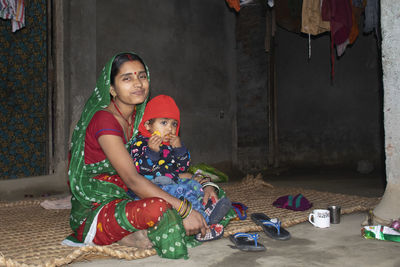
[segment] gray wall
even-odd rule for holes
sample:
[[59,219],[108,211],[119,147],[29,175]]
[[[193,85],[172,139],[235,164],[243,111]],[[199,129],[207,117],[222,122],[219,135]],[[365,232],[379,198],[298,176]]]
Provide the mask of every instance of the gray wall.
[[[278,139],[277,150],[274,154],[280,166],[312,167],[317,166],[344,166],[356,169],[358,162],[369,162],[377,168],[383,167],[382,119],[382,93],[379,50],[374,34],[364,35],[360,26],[361,33],[355,43],[347,48],[345,54],[340,58],[335,58],[335,70],[333,83],[331,79],[330,38],[328,34],[313,37],[311,42],[312,50],[311,60],[308,60],[308,39],[306,35],[289,32],[278,26],[275,37],[277,98],[277,123]],[[268,59],[268,55],[264,49],[266,27],[265,8],[260,5],[250,5],[241,9],[237,22],[237,57],[238,71],[237,104],[238,162],[245,172],[254,168],[263,169],[274,163],[266,162],[267,153],[271,152],[268,141]]]
[[259,170],[267,167],[268,163],[268,93],[267,89],[268,85],[268,56],[265,50],[265,41],[266,27],[265,8],[259,5],[251,5],[241,9],[237,19],[236,35],[237,41],[237,78],[238,82],[237,91],[237,111],[238,167],[245,172]]
[[330,35],[323,35],[312,40],[312,58],[308,61],[308,38],[287,31],[279,28],[277,35],[277,53],[276,58],[277,64],[278,96],[278,122],[280,158],[281,163],[300,165],[344,165],[355,166],[359,160],[367,160],[378,167],[381,163],[383,145],[382,140],[382,92],[380,66],[380,58],[375,37],[371,34],[366,36],[361,34],[352,46],[347,48],[344,55],[339,59],[335,57],[334,76],[333,83],[331,83],[330,46]]
[[[69,115],[72,123],[78,118],[84,102],[93,88],[97,75],[104,64],[113,54],[122,51],[134,51],[141,55],[150,68],[152,95],[168,94],[175,98],[182,111],[182,138],[192,152],[193,162],[205,162],[225,165],[234,162],[245,172],[253,168],[260,169],[267,166],[268,142],[268,101],[267,97],[268,57],[264,49],[265,33],[265,9],[260,6],[243,7],[235,21],[235,15],[226,5],[224,1],[135,1],[134,7],[131,1],[122,0],[110,2],[103,0],[75,1],[63,1],[65,8],[65,40],[66,88],[69,88],[71,102]],[[335,77],[332,84],[330,78],[330,39],[327,34],[312,39],[312,59],[307,61],[307,37],[278,28],[276,35],[276,57],[278,102],[278,156],[281,166],[349,165],[354,166],[360,160],[369,160],[379,167],[382,155],[382,138],[380,64],[376,40],[373,35],[360,36],[341,58],[335,60]]]
[[236,60],[234,55],[235,43],[234,27],[235,17],[223,1],[208,0],[204,1],[133,1],[111,1],[101,0],[77,1],[64,1],[65,9],[66,40],[65,73],[66,85],[69,89],[71,102],[70,111],[72,124],[78,119],[84,103],[94,88],[97,76],[106,61],[118,52],[134,51],[142,57],[150,69],[151,81],[151,95],[165,94],[173,96],[181,110],[181,137],[191,152],[193,161],[220,164],[231,164],[235,140],[235,92]]

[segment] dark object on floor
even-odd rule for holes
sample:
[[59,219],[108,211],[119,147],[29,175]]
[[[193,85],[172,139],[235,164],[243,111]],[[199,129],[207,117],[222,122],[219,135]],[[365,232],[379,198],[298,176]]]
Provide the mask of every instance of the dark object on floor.
[[262,227],[266,235],[273,239],[280,240],[289,240],[291,237],[290,233],[285,229],[281,226],[281,221],[277,218],[270,219],[268,216],[263,213],[255,213],[251,214],[251,219],[258,225]]
[[[229,211],[232,207],[231,201],[227,198],[226,197],[219,199],[215,205],[215,208],[214,208],[209,216],[209,223],[210,225],[219,223],[223,218]],[[206,207],[207,209],[207,205],[208,205],[207,203]]]
[[232,207],[235,211],[238,217],[237,219],[244,220],[247,218],[247,212],[248,207],[242,203],[238,202],[232,202]]
[[266,251],[266,249],[263,244],[256,242],[260,235],[256,234],[251,234],[239,232],[229,236],[230,240],[236,245],[233,247],[243,251],[255,251],[253,252],[262,251]]
[[400,220],[395,220],[391,223],[390,227],[396,229],[394,230],[400,231]]
[[301,194],[297,194],[296,196],[288,195],[287,195],[280,197],[273,202],[273,206],[277,207],[278,208],[284,208],[297,211],[304,211],[312,207],[312,203],[310,203],[308,199]]

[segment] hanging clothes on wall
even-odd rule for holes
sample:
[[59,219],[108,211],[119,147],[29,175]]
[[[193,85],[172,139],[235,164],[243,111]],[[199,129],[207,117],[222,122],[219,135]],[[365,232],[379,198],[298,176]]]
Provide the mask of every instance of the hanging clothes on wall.
[[302,17],[301,32],[313,35],[317,35],[330,30],[330,25],[329,21],[323,21],[321,15],[321,0],[303,0],[302,13]]
[[322,20],[330,22],[331,31],[331,35],[333,43],[337,46],[348,43],[348,40],[352,26],[352,12],[351,3],[347,0],[322,0],[321,10]]
[[355,20],[353,20],[353,28],[355,23],[357,27],[358,28],[360,24],[361,26],[361,21],[363,20],[365,16],[363,16],[363,15],[365,11],[366,1],[368,0],[351,0],[352,2],[352,11],[355,18]]
[[296,33],[300,33],[301,31],[302,10],[303,0],[279,0],[281,1],[276,1],[275,5],[276,21],[278,25],[285,29]]
[[358,22],[361,16],[362,9],[355,6],[352,3],[353,0],[349,0],[352,11],[352,26],[349,35],[349,44],[353,44],[357,38],[359,33]]
[[311,59],[311,35],[317,35],[326,32],[330,30],[330,25],[329,21],[323,21],[321,15],[321,0],[303,0],[302,11],[301,28],[301,32],[308,34],[308,58]]
[[237,12],[241,11],[240,10],[240,0],[226,0],[226,2],[230,8],[232,8]]
[[22,0],[1,0],[0,3],[0,18],[5,19],[11,19],[12,21],[12,32],[15,32],[25,26],[25,10],[24,1]]
[[367,2],[365,8],[365,17],[363,33],[369,33],[373,31],[378,41],[378,45],[380,48],[381,38],[381,34],[379,29],[380,9],[380,5],[379,0],[363,0]]
[[368,33],[374,30],[375,29],[376,31],[378,27],[379,15],[379,5],[378,0],[368,0],[365,7],[365,18],[364,29],[364,33]]
[[340,56],[344,53],[346,47],[349,43],[349,39],[350,33],[352,26],[352,14],[351,3],[347,0],[322,0],[321,10],[322,20],[330,22],[331,32],[331,67],[332,65],[331,75],[332,81],[334,77],[334,45],[336,45],[337,54]]

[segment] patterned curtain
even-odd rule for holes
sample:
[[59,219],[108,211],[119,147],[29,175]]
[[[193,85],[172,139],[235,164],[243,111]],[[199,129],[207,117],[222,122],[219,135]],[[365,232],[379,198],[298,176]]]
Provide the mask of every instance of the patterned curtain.
[[12,34],[11,21],[0,19],[0,179],[10,179],[31,176],[45,175],[47,171],[47,127],[48,123],[47,78],[47,5],[46,0],[25,0],[25,27]]

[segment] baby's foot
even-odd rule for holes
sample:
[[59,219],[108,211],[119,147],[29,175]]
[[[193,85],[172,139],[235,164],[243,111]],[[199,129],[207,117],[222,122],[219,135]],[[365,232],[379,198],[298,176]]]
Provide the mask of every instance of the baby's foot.
[[149,249],[153,247],[153,246],[152,242],[148,239],[147,234],[147,230],[140,230],[138,231],[130,234],[126,236],[119,241],[118,240],[118,244],[126,246],[134,247],[144,249]]
[[224,232],[224,228],[223,225],[219,224],[211,224],[210,227],[209,231],[206,233],[204,237],[201,237],[201,233],[198,233],[195,237],[196,240],[200,242],[203,242],[210,241],[218,239],[222,237]]

